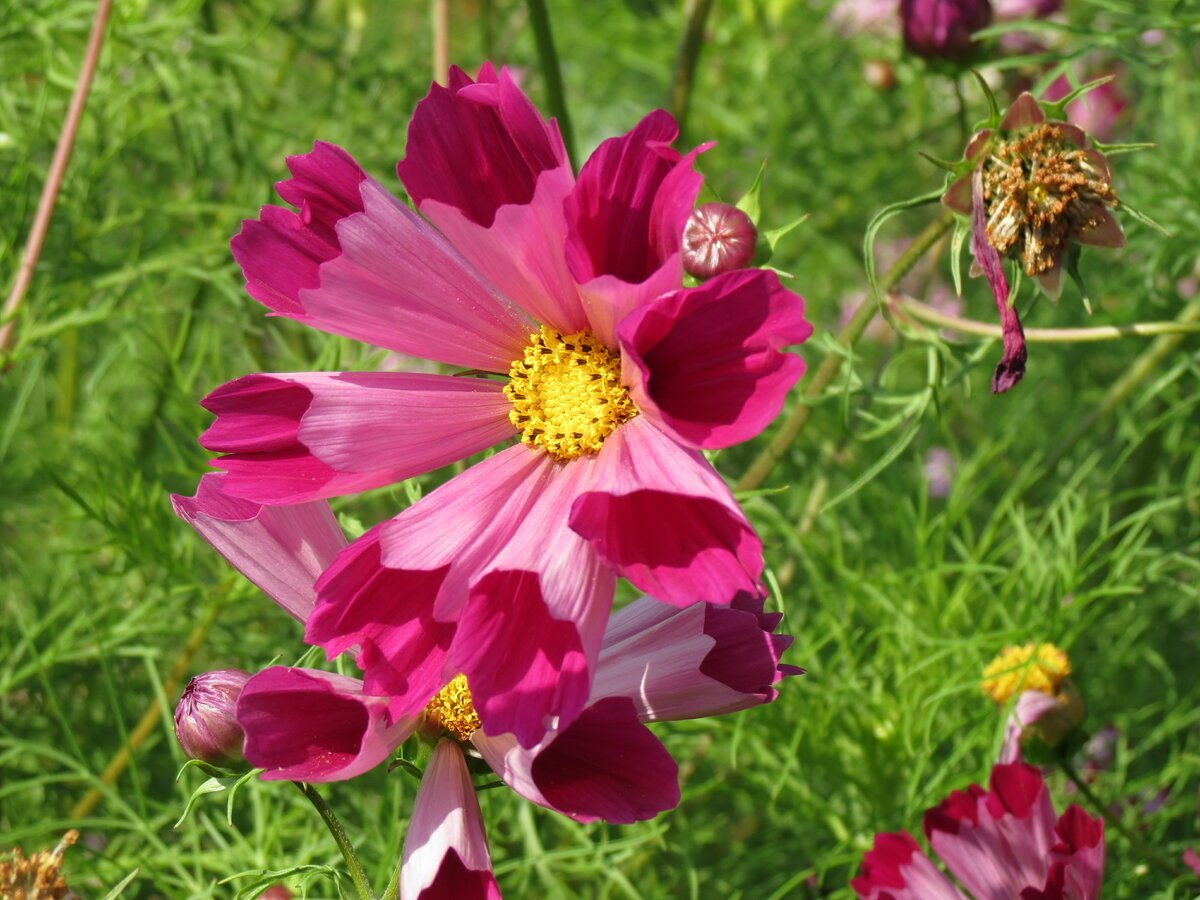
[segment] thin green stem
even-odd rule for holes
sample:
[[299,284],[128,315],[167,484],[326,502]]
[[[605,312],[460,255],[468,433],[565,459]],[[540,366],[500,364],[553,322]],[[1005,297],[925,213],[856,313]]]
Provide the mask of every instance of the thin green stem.
[[399,895],[399,891],[401,868],[401,861],[397,859],[397,864],[389,881],[387,887],[380,900],[397,900]]
[[1134,847],[1136,851],[1173,878],[1184,878],[1194,880],[1184,868],[1171,862],[1141,836],[1124,824],[1095,793],[1079,774],[1065,754],[1059,753],[1057,757],[1060,768],[1075,785],[1094,811],[1101,815],[1106,823],[1116,830]]
[[[807,382],[802,403],[795,408],[735,485],[735,490],[744,491],[756,489],[767,478],[774,466],[801,433],[811,415],[814,401],[822,395],[837,376],[848,353],[830,352]],[[945,213],[927,226],[914,240],[907,250],[878,281],[879,294],[885,295],[911,270],[923,255],[949,231],[954,221],[953,213]],[[880,309],[872,297],[867,297],[837,337],[837,343],[850,352]]]
[[360,900],[376,900],[363,866],[357,855],[349,838],[333,811],[312,785],[300,782],[292,783],[308,798],[323,820],[339,848],[349,871],[350,877],[358,893]]
[[713,6],[713,0],[687,0],[684,11],[684,26],[681,34],[672,78],[670,108],[679,125],[680,141],[684,138],[698,59],[703,46],[706,23]]
[[[1155,337],[1161,335],[1177,335],[1200,334],[1200,322],[1169,320],[1119,325],[1076,328],[1027,328],[1024,332],[1027,342],[1056,343],[1085,343],[1117,340],[1129,337]],[[1002,329],[999,325],[948,315],[912,298],[902,298],[893,305],[894,310],[923,322],[961,333],[997,338],[1002,338]]]
[[566,103],[558,54],[556,50],[545,0],[526,0],[539,58],[539,62],[546,88],[548,104],[552,114],[557,120],[567,153],[573,169],[578,170],[573,131]]

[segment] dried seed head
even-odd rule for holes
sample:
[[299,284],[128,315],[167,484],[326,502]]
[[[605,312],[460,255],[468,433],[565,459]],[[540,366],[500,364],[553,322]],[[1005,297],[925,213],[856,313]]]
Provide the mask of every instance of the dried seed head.
[[69,830],[53,851],[39,851],[26,858],[20,848],[14,848],[10,859],[0,861],[0,897],[16,900],[57,900],[66,896],[69,889],[61,870],[65,850],[77,841],[79,835],[77,831]]

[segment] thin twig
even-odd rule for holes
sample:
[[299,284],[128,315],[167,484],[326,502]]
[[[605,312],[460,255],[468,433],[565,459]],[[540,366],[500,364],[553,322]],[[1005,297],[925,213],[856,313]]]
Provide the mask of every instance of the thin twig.
[[555,47],[545,0],[526,0],[539,58],[540,66],[546,89],[548,105],[552,114],[557,120],[564,144],[573,169],[578,170],[573,131],[566,103],[558,54]]
[[[802,401],[792,412],[735,485],[736,491],[747,491],[759,487],[802,431],[810,416],[813,408],[812,402],[819,398],[838,375],[847,354],[831,351],[825,357],[816,371],[807,379]],[[954,221],[953,213],[946,213],[928,225],[914,240],[907,250],[879,280],[878,284],[880,293],[886,295],[912,268],[919,260],[950,228]],[[851,351],[869,324],[878,312],[878,306],[872,297],[867,297],[838,336],[837,341],[846,351]]]
[[[1109,341],[1132,337],[1155,337],[1161,335],[1176,335],[1200,334],[1200,322],[1169,320],[1118,325],[1075,328],[1025,328],[1024,333],[1027,341],[1047,343],[1083,343]],[[999,325],[947,315],[913,298],[902,297],[892,306],[896,311],[924,322],[961,333],[996,338],[1002,338],[1002,329]]]
[[112,6],[112,0],[99,0],[93,21],[83,62],[62,128],[15,279],[0,316],[0,355],[6,351],[12,339],[15,323],[15,317],[28,290],[41,252],[64,176],[68,165],[102,48],[106,25]]
[[331,808],[311,784],[299,782],[292,783],[306,796],[318,812],[337,844],[349,871],[350,877],[355,886],[361,900],[376,900],[364,868],[347,834]]
[[670,108],[679,125],[680,139],[684,138],[698,59],[703,46],[706,24],[713,5],[713,0],[687,0],[684,12],[684,26],[681,32],[671,85]]

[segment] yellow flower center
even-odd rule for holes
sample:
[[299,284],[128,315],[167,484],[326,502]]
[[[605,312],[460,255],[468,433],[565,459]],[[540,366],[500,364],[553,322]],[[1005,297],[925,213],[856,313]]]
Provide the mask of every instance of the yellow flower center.
[[1069,659],[1066,653],[1051,643],[1028,643],[1022,646],[1007,646],[985,669],[980,688],[998,704],[1005,705],[1018,692],[1033,690],[1055,697],[1062,682],[1071,672]]
[[464,675],[459,674],[444,687],[430,702],[425,709],[426,721],[445,730],[461,741],[467,741],[481,725],[480,719],[474,708],[471,693]]
[[510,421],[520,431],[522,442],[544,450],[557,459],[566,461],[598,452],[604,441],[618,426],[637,415],[638,411],[620,377],[620,357],[611,352],[586,330],[565,335],[543,325],[539,332],[532,335],[522,357],[513,362],[509,372],[510,380],[503,390],[513,407],[509,414]]

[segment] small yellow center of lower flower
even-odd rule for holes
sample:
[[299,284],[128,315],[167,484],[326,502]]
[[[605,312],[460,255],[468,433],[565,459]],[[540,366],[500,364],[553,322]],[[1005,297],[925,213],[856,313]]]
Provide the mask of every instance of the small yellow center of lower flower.
[[1062,682],[1071,672],[1069,659],[1066,653],[1051,643],[1028,643],[1022,646],[1008,646],[984,670],[981,689],[998,704],[1005,705],[1017,692],[1033,690],[1055,697]]
[[448,683],[430,702],[425,709],[426,721],[440,727],[461,741],[467,741],[475,731],[481,727],[481,721],[473,706],[472,697],[465,676],[460,674]]
[[510,421],[520,431],[522,442],[544,450],[557,459],[570,460],[598,452],[604,441],[618,426],[637,415],[638,411],[620,377],[620,357],[610,351],[587,330],[565,335],[543,325],[539,332],[532,335],[522,357],[514,361],[509,372],[510,380],[503,390],[513,407],[509,414]]

